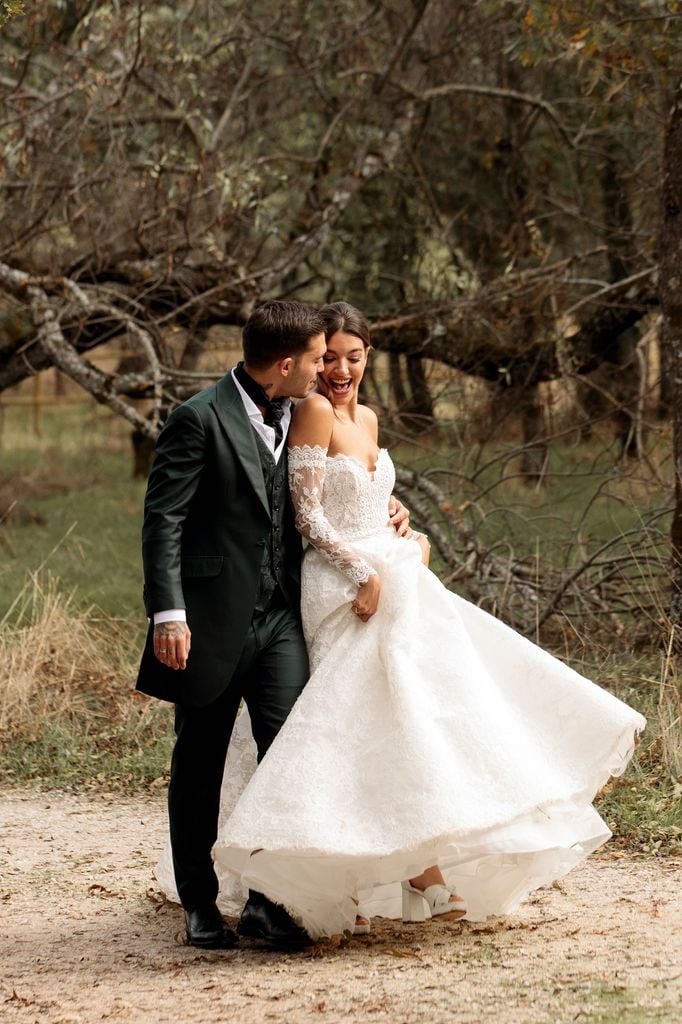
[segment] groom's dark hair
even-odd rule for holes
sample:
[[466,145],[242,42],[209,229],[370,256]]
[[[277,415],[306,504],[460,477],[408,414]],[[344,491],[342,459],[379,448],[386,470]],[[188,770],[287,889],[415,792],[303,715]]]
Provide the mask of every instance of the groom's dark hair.
[[258,369],[263,369],[288,356],[297,356],[305,351],[312,337],[324,333],[325,323],[318,310],[313,306],[297,301],[271,300],[257,307],[249,317],[244,327],[242,340],[245,365]]

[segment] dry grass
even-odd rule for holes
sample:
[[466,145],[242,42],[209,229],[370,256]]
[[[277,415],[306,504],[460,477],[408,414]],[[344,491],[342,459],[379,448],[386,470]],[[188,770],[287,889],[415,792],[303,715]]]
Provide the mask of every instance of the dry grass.
[[674,671],[672,653],[674,645],[678,642],[676,637],[677,627],[671,627],[670,638],[662,668],[657,707],[661,749],[661,759],[672,780],[682,786],[682,681],[679,675]]
[[168,706],[136,697],[133,690],[137,654],[136,633],[126,628],[126,623],[95,616],[92,610],[81,610],[73,597],[63,594],[56,579],[32,576],[0,625],[0,658],[4,667],[0,683],[0,778],[7,782],[32,780],[51,786],[75,785],[115,788],[143,785],[163,779],[168,768],[170,741]]
[[110,621],[105,627],[93,620],[91,613],[76,609],[73,598],[61,592],[56,579],[33,576],[23,588],[11,612],[16,624],[9,623],[9,613],[0,625],[0,659],[4,668],[0,682],[0,731],[6,737],[34,737],[50,718],[72,719],[93,711],[93,693],[97,694],[100,701],[115,701],[123,694],[122,677],[123,638]]

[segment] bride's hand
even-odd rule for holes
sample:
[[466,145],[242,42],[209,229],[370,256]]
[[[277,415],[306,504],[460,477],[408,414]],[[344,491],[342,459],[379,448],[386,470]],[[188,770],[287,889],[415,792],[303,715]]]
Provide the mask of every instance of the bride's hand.
[[375,574],[370,576],[366,582],[358,588],[357,595],[352,605],[352,610],[362,622],[367,622],[377,610],[381,586],[379,576]]
[[410,513],[408,509],[392,494],[389,500],[389,522],[396,530],[398,536],[409,538],[412,533],[409,523]]
[[422,563],[428,567],[430,559],[431,546],[426,534],[413,535],[413,537],[420,547],[422,555]]

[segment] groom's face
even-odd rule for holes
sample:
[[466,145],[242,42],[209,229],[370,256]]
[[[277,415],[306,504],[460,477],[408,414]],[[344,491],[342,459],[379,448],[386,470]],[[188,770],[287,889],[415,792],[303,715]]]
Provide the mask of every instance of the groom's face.
[[308,348],[302,353],[297,356],[293,357],[291,366],[286,383],[286,396],[293,398],[303,398],[312,391],[317,384],[317,375],[323,370],[323,360],[326,350],[325,334],[319,334],[309,340]]

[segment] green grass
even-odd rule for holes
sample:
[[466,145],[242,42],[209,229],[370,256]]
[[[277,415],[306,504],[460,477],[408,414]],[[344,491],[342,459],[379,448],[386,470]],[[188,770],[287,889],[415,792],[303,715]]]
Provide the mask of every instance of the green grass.
[[670,1004],[651,1006],[645,1005],[647,997],[645,993],[632,990],[622,985],[591,982],[586,997],[590,1007],[580,1012],[574,1019],[582,1021],[586,1024],[657,1024],[673,1024],[679,1013],[679,1009]]
[[140,555],[140,534],[145,483],[131,480],[132,459],[127,450],[127,439],[117,422],[112,444],[110,418],[97,407],[84,418],[81,408],[67,407],[64,413],[45,413],[42,439],[33,436],[26,408],[7,409],[2,437],[2,476],[5,491],[11,496],[12,484],[6,481],[18,478],[16,492],[25,507],[45,520],[43,525],[5,525],[2,543],[3,556],[0,571],[0,619],[5,615],[26,575],[47,567],[67,591],[77,592],[79,604],[93,605],[105,615],[131,620],[132,628],[144,628]]
[[[26,571],[34,571],[43,563],[87,604],[94,604],[106,614],[133,619],[142,617],[140,556],[139,552],[144,482],[131,480],[132,463],[127,425],[99,407],[72,407],[44,414],[43,437],[35,438],[27,408],[8,408],[3,415],[1,479],[14,476],[33,477],[38,494],[28,494],[24,504],[47,520],[43,526],[5,526],[4,558],[0,574],[0,617],[4,613]],[[656,471],[657,451],[650,453],[651,468],[641,463],[613,465],[613,451],[599,439],[580,445],[562,439],[552,444],[548,477],[543,487],[530,486],[516,476],[518,457],[515,445],[489,444],[480,455],[474,446],[455,448],[446,430],[421,442],[397,444],[392,451],[399,463],[415,469],[428,469],[456,507],[464,506],[463,517],[482,544],[552,565],[575,564],[598,544],[640,528],[644,518],[669,506],[671,498],[664,470]],[[661,545],[666,545],[667,518],[660,519]]]
[[[682,780],[675,777],[662,754],[661,739],[662,728],[659,701],[662,658],[659,652],[647,652],[637,655],[620,652],[613,652],[596,662],[574,661],[573,666],[645,715],[648,723],[633,761],[623,777],[611,780],[596,801],[598,810],[613,832],[616,840],[622,846],[649,854],[682,854]],[[682,731],[678,727],[678,743],[682,744]],[[682,695],[679,680],[672,680],[673,685],[677,682],[678,692]]]
[[15,739],[0,749],[0,781],[6,784],[33,784],[46,788],[104,789],[133,791],[166,782],[168,776],[172,746],[172,708],[149,700],[144,708],[132,707],[122,721],[97,728],[85,713],[68,720],[47,721],[35,737]]
[[[127,427],[99,407],[67,407],[64,411],[44,413],[41,438],[34,435],[28,409],[10,407],[3,412],[0,482],[4,498],[17,496],[26,510],[41,517],[44,523],[21,525],[10,522],[0,528],[0,622],[14,604],[15,610],[3,627],[6,631],[40,617],[28,581],[36,580],[39,593],[48,575],[57,580],[60,593],[69,597],[73,615],[85,616],[100,649],[107,644],[113,672],[110,678],[82,682],[74,692],[72,707],[52,714],[49,705],[38,721],[29,720],[0,743],[0,779],[7,783],[31,782],[45,786],[136,788],[154,783],[168,773],[172,743],[172,709],[167,705],[132,694],[146,622],[141,593],[140,533],[145,482],[131,480],[132,464]],[[69,648],[68,626],[63,641]]]
[[[551,443],[546,479],[541,486],[520,476],[518,447],[514,443],[452,446],[452,433],[443,428],[437,434],[417,443],[399,443],[392,451],[401,463],[414,470],[428,470],[456,507],[464,507],[464,519],[485,546],[505,545],[521,557],[540,557],[552,565],[572,564],[587,548],[638,529],[647,517],[670,508],[672,500],[672,481],[667,449],[654,438],[646,461],[618,461],[614,444],[609,437],[597,437],[581,445],[566,436]],[[663,535],[667,533],[668,517],[663,515],[659,524]]]

